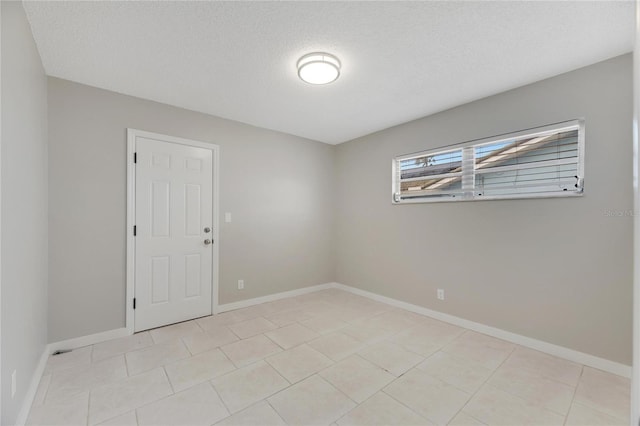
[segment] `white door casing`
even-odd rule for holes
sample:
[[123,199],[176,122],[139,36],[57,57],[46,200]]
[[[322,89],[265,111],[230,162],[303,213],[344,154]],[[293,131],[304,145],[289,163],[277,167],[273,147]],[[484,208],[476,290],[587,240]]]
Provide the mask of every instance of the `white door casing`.
[[212,314],[217,304],[218,243],[217,220],[217,146],[129,129],[129,152],[136,160],[129,170],[129,182],[128,217],[131,221],[128,231],[131,235],[128,241],[127,327],[131,333]]

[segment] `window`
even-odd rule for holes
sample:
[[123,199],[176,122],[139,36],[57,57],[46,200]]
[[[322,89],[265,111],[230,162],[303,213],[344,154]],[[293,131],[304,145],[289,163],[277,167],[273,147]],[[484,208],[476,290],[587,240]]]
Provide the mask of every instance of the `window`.
[[398,157],[393,160],[393,203],[400,203],[446,201],[462,201],[490,199],[578,196],[583,194],[584,168],[584,124],[581,119],[504,135],[468,142],[434,150]]

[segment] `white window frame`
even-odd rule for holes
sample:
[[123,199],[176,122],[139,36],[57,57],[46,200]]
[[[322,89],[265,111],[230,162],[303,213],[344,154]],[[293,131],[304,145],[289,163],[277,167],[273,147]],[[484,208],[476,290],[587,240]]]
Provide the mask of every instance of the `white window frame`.
[[[511,199],[550,198],[569,197],[581,197],[584,193],[584,164],[585,142],[585,129],[584,118],[566,121],[481,139],[479,139],[396,157],[392,161],[392,189],[391,198],[393,204],[433,203],[444,202],[473,201]],[[578,151],[577,162],[578,184],[577,190],[539,193],[524,193],[486,196],[474,194],[476,170],[475,166],[465,168],[464,163],[470,161],[464,157],[470,150],[464,148],[474,149],[479,146],[497,143],[508,140],[543,136],[547,134],[578,129]],[[464,195],[456,197],[428,198],[430,197],[420,198],[403,199],[399,198],[401,182],[399,175],[399,163],[403,161],[432,155],[458,149],[463,149],[463,169],[462,173],[463,188],[457,192],[464,192]]]

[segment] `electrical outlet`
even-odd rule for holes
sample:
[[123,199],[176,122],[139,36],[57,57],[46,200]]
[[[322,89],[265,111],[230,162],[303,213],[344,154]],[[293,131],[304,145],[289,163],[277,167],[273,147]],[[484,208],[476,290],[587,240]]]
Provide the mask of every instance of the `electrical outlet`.
[[228,223],[232,222],[232,217],[230,212],[226,212],[225,215],[225,222]]
[[437,299],[440,300],[445,300],[445,294],[444,289],[437,289]]
[[238,280],[238,290],[243,290],[244,288],[244,280]]
[[11,397],[14,398],[17,390],[17,372],[15,369],[12,373],[11,378]]

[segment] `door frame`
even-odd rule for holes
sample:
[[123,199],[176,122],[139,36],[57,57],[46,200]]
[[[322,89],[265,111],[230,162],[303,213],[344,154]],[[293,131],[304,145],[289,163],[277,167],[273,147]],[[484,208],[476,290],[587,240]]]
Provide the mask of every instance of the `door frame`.
[[212,314],[218,313],[219,271],[219,248],[220,244],[219,221],[219,163],[220,149],[219,145],[139,130],[127,127],[127,208],[126,231],[127,238],[126,249],[126,295],[125,299],[126,327],[128,334],[134,334],[135,315],[133,305],[133,301],[135,293],[135,239],[133,232],[135,221],[136,182],[134,157],[136,150],[136,138],[142,137],[176,144],[208,149],[212,151],[213,157],[212,186],[213,192],[212,205],[212,237],[214,241],[212,245],[212,269],[211,280]]

